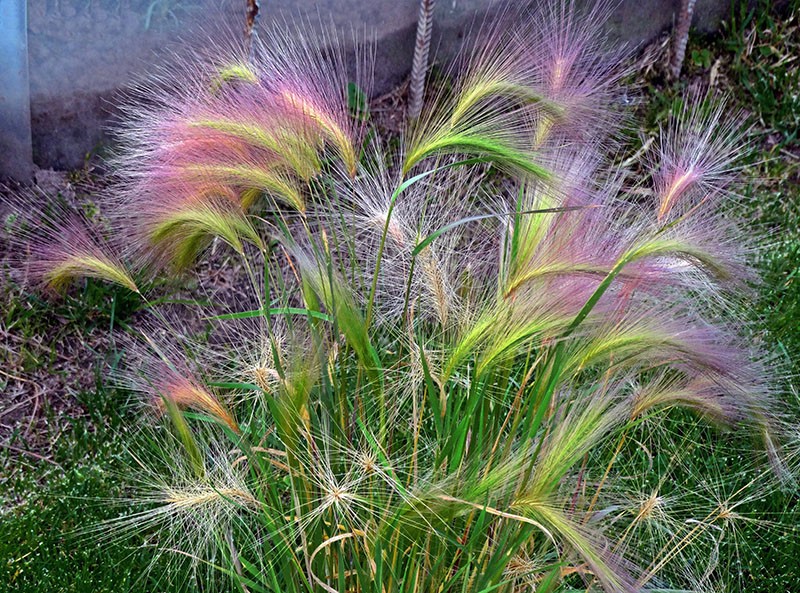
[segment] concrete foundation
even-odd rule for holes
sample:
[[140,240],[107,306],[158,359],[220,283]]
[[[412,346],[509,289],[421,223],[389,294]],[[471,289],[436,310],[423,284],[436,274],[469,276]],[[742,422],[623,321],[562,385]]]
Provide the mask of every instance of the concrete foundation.
[[[65,169],[79,167],[87,156],[104,149],[108,141],[107,128],[115,116],[114,97],[133,77],[152,68],[171,48],[226,31],[244,31],[246,0],[39,0],[28,2],[28,24],[31,120],[33,160],[38,167]],[[261,0],[261,27],[270,27],[299,22],[331,24],[346,37],[370,35],[376,48],[375,93],[385,92],[406,77],[411,65],[418,0]],[[622,42],[635,45],[644,44],[671,27],[681,0],[626,0],[619,2],[608,25],[612,36]],[[472,26],[498,7],[489,0],[438,0],[434,20],[435,59],[442,62],[454,55]],[[714,30],[730,12],[729,0],[697,0],[693,27],[707,31]]]

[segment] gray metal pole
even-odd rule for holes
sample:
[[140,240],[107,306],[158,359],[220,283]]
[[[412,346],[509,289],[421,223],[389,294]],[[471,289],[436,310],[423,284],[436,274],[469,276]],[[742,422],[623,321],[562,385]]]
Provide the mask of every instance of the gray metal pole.
[[27,31],[27,7],[26,0],[0,0],[0,175],[25,182],[30,181],[33,171],[30,110]]

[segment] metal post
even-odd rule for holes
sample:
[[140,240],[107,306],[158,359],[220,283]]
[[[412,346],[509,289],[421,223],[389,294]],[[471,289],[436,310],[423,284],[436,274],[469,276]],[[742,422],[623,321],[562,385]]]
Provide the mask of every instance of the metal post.
[[26,0],[0,0],[0,175],[25,182],[30,181],[33,171],[30,108],[27,31],[27,7]]

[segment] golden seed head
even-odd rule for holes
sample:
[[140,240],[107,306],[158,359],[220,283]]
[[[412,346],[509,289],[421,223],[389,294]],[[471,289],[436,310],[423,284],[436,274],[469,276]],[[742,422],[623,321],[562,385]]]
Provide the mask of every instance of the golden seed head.
[[649,518],[662,507],[663,501],[662,496],[661,498],[655,490],[650,496],[641,503],[639,511],[639,516],[643,519]]
[[276,370],[274,369],[263,366],[257,366],[252,369],[252,372],[255,384],[264,391],[267,392],[272,391],[274,385],[280,378]]

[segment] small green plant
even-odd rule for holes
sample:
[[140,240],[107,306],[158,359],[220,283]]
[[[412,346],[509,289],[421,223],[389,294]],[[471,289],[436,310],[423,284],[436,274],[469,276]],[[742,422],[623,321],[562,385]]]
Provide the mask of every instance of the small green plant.
[[711,50],[705,48],[700,49],[696,49],[692,50],[691,55],[691,60],[694,65],[698,67],[705,68],[709,68],[711,65],[713,56]]
[[[208,575],[208,586],[231,584],[244,591],[417,592],[706,590],[722,577],[717,569],[723,536],[736,531],[739,505],[774,480],[792,484],[794,444],[769,393],[770,366],[741,339],[735,311],[752,276],[746,262],[747,242],[725,207],[738,191],[737,163],[744,136],[739,117],[698,94],[690,95],[662,131],[643,172],[620,170],[607,156],[622,143],[622,55],[608,51],[598,28],[606,15],[603,6],[582,14],[565,1],[484,28],[454,71],[454,86],[428,103],[404,137],[400,154],[387,153],[371,126],[339,53],[315,49],[305,38],[270,37],[254,56],[219,54],[213,62],[164,72],[127,109],[107,230],[91,231],[82,219],[49,208],[29,217],[28,273],[52,289],[64,290],[74,276],[98,277],[125,287],[151,305],[154,324],[126,348],[129,366],[116,377],[152,411],[152,448],[135,453],[144,510],[101,526],[122,533],[143,532]],[[141,279],[160,274],[189,274],[208,251],[235,263],[244,284],[227,311],[213,305],[198,312],[212,329],[202,341],[187,317],[156,306]],[[680,459],[699,448],[703,427],[730,426],[751,432],[758,450],[747,463],[765,465],[755,478],[730,490],[709,476],[707,501],[683,496]]]
[[800,127],[800,70],[798,66],[800,48],[800,1],[790,0],[783,4],[782,10],[768,2],[759,2],[755,8],[742,2],[733,13],[729,27],[731,33],[723,45],[732,55],[731,72],[736,82],[743,90],[742,101],[754,111],[754,115],[768,132],[778,135],[778,148],[797,147],[800,142],[798,131]]

